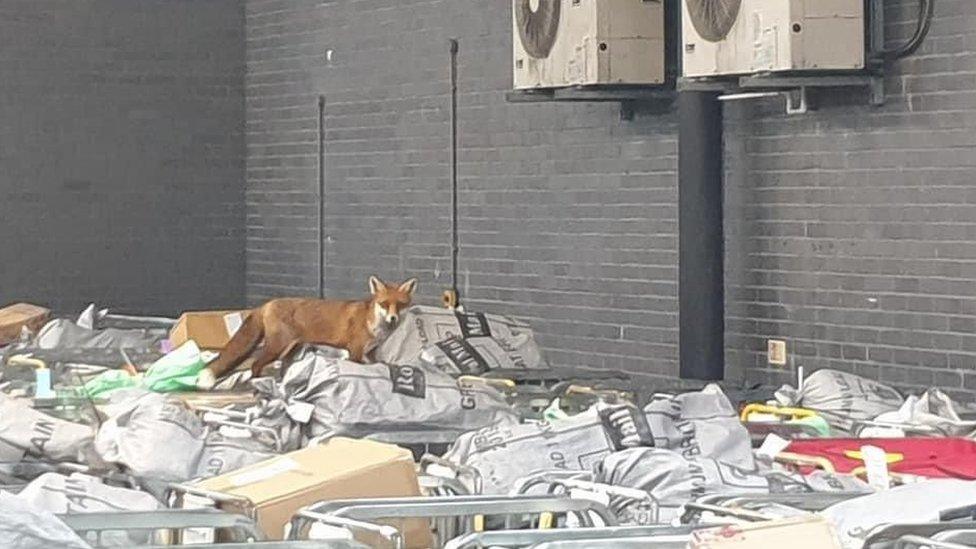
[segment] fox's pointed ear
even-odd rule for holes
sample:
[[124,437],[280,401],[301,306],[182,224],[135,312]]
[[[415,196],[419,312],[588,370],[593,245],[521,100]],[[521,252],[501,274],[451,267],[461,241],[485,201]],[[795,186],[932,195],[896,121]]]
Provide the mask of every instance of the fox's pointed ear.
[[371,276],[369,279],[369,288],[372,295],[376,295],[385,287],[385,283],[376,276]]
[[400,285],[399,290],[410,295],[413,295],[417,287],[418,283],[418,278],[412,278]]

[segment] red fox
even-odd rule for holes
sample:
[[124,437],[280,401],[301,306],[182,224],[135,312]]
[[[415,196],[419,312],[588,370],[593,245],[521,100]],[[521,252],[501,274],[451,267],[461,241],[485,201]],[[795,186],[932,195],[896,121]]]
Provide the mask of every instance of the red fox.
[[389,285],[373,275],[369,280],[370,298],[358,301],[344,301],[292,298],[275,299],[252,311],[217,359],[200,372],[197,384],[200,389],[209,390],[215,385],[217,380],[243,362],[263,338],[264,346],[252,365],[252,375],[258,378],[265,366],[287,354],[299,344],[320,344],[345,349],[349,352],[351,360],[358,362],[368,360],[372,351],[397,325],[401,312],[410,307],[418,279],[413,278],[398,285]]

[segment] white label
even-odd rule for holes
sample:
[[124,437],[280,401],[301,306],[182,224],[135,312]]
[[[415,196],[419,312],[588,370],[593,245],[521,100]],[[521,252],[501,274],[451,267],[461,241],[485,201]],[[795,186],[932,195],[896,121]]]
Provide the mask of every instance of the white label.
[[570,499],[579,499],[593,501],[608,506],[610,505],[610,497],[607,493],[603,493],[595,491],[591,491],[578,488],[570,488]]
[[432,476],[451,479],[456,479],[457,477],[455,471],[448,467],[434,463],[433,463],[427,466],[426,473]]
[[890,487],[890,477],[886,460],[886,454],[884,450],[880,448],[872,446],[864,446],[861,448],[862,458],[866,467],[868,484],[877,490],[888,490]]
[[293,402],[287,406],[287,411],[290,418],[301,423],[308,423],[310,420],[315,409],[315,405],[305,402]]
[[[307,539],[312,540],[322,540],[339,542],[346,541],[353,541],[353,537],[351,532],[345,528],[326,525],[315,521],[310,528]],[[285,528],[290,528],[290,522]]]
[[229,336],[233,337],[243,324],[244,318],[243,314],[238,312],[239,313],[231,313],[223,316],[223,318],[226,329]]
[[775,434],[769,434],[764,441],[761,446],[756,452],[757,455],[766,457],[772,459],[787,448],[791,442]]
[[294,470],[299,468],[299,464],[290,458],[282,458],[266,466],[244,473],[232,476],[229,480],[233,486],[238,487],[247,485],[266,480],[282,473]]

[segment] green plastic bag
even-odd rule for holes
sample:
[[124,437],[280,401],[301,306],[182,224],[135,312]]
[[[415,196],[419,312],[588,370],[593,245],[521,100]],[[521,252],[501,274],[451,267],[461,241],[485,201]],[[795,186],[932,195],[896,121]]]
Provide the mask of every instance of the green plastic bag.
[[145,373],[133,376],[123,370],[111,370],[94,377],[84,384],[84,391],[92,398],[105,395],[119,389],[139,387],[156,392],[175,392],[196,390],[198,374],[213,357],[214,353],[202,352],[195,343],[191,340],[153,363]]
[[146,372],[140,386],[155,392],[168,392],[191,391],[196,390],[199,372],[206,366],[208,357],[203,354],[195,343],[191,340],[153,363]]
[[831,429],[828,422],[823,418],[818,415],[804,418],[787,422],[789,424],[798,424],[807,425],[813,427],[822,438],[829,438],[831,435]]
[[94,398],[106,395],[116,390],[135,387],[139,386],[140,380],[140,376],[132,376],[128,372],[121,370],[110,370],[99,375],[87,381],[83,387],[85,392],[89,397]]
[[543,419],[546,421],[550,421],[566,419],[570,417],[569,415],[561,409],[560,399],[557,396],[543,412]]

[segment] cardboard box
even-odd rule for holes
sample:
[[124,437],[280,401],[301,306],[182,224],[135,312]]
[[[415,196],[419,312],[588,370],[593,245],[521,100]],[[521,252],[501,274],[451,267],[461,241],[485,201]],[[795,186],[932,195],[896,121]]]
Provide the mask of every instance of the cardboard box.
[[222,350],[228,343],[251,311],[196,311],[194,312],[186,312],[180,317],[170,333],[170,338],[173,348],[177,348],[190,340],[194,341],[199,348],[207,350]]
[[731,525],[694,532],[689,549],[742,549],[765,548],[814,549],[841,549],[841,544],[831,524],[825,518],[814,516],[805,516],[787,519],[753,523]]
[[[300,508],[323,500],[419,496],[420,492],[414,461],[410,451],[394,446],[366,440],[335,438],[322,445],[304,448],[224,475],[199,482],[196,487],[244,498],[250,503],[245,510],[230,504],[223,504],[222,508],[254,517],[267,536],[273,540],[282,540],[285,526]],[[411,519],[405,521],[389,523],[399,525],[409,548],[425,548],[431,545],[430,527],[427,519]]]
[[21,335],[22,328],[26,327],[34,333],[38,332],[50,318],[50,310],[35,305],[24,303],[18,303],[0,309],[0,346],[17,341]]

